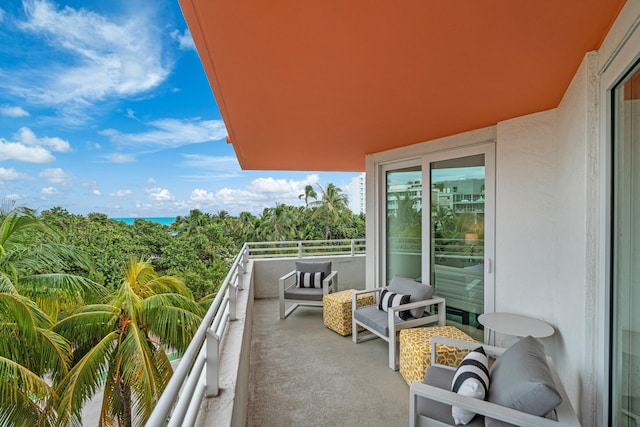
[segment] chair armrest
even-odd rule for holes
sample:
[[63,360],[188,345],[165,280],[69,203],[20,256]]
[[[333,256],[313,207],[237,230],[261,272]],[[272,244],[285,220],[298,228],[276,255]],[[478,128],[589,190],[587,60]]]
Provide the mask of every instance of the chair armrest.
[[459,407],[494,419],[521,426],[541,426],[556,427],[565,423],[530,414],[482,400],[460,395],[451,391],[416,382],[411,385],[410,392],[410,412],[413,417],[417,417],[416,409],[417,403],[417,397],[421,397],[453,406]]
[[[370,289],[360,290],[353,292],[352,297],[352,311],[354,311],[358,308],[357,303],[357,298],[359,295],[370,294],[378,294],[385,288],[373,288],[375,289]],[[375,301],[375,296],[374,299],[374,305],[376,304]]]
[[439,336],[433,336],[431,339],[431,366],[438,366],[444,368],[456,369],[448,366],[439,364],[436,362],[437,358],[437,344],[446,345],[469,350],[473,350],[480,346],[482,346],[488,356],[498,357],[506,350],[503,348],[487,345],[482,343],[465,341]]
[[286,283],[286,281],[292,277],[294,277],[296,272],[297,271],[293,270],[281,277],[280,276],[279,283],[279,293],[280,297],[283,297]]
[[412,309],[416,308],[425,307],[433,305],[438,305],[444,309],[445,299],[440,297],[436,297],[426,300],[418,301],[400,305],[395,307],[390,307],[388,311],[392,311],[394,314],[398,311],[403,311]]
[[338,286],[338,272],[334,270],[334,271],[323,280],[323,294],[326,295],[330,293],[330,291],[334,291],[337,290]]

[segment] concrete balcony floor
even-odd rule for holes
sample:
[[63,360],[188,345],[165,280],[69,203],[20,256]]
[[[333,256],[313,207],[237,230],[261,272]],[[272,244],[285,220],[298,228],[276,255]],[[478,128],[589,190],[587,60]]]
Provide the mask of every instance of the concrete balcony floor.
[[322,311],[320,307],[300,307],[284,320],[279,319],[278,299],[255,299],[254,304],[254,316],[250,363],[250,387],[247,426],[284,426],[303,425],[326,426],[407,426],[409,421],[409,387],[399,373],[388,368],[388,345],[384,340],[377,339],[358,344],[352,342],[351,336],[343,337],[323,326]]

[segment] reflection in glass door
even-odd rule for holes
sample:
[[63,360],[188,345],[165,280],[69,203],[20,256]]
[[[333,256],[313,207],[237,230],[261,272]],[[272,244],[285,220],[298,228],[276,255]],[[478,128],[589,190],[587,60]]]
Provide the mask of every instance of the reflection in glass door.
[[431,202],[431,283],[435,286],[437,295],[446,299],[447,313],[447,322],[456,326],[478,339],[483,340],[483,332],[479,327],[476,317],[484,312],[484,294],[485,172],[484,154],[475,155],[430,163]]
[[421,238],[422,228],[422,174],[420,165],[401,169],[386,171],[386,279],[387,283],[396,275],[419,280],[422,276],[421,268],[422,264],[422,242]]
[[611,425],[638,427],[640,418],[640,309],[640,232],[640,66],[614,91],[614,118],[613,213],[612,272],[611,367],[610,371],[611,385]]

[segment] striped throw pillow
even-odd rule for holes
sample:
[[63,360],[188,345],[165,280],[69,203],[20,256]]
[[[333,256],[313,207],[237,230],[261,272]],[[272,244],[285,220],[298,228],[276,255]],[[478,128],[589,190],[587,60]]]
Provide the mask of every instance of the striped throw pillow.
[[[484,350],[482,347],[478,347],[466,356],[457,368],[452,381],[452,391],[458,394],[475,398],[485,400],[488,394],[489,385],[490,381],[488,365],[488,359]],[[456,425],[467,424],[477,415],[473,412],[452,405],[452,416]]]
[[297,271],[297,282],[296,286],[302,288],[323,288],[324,272],[305,272]]
[[[383,289],[381,293],[380,300],[378,306],[379,309],[388,312],[390,307],[396,307],[405,304],[409,304],[411,295],[407,295],[394,293],[387,290],[388,289]],[[408,311],[400,311],[395,315],[399,318],[405,320],[409,317]]]

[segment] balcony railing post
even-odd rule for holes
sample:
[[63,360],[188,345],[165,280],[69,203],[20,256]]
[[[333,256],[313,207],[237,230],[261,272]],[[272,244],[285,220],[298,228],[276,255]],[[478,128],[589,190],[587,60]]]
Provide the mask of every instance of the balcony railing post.
[[303,255],[302,250],[302,243],[300,240],[298,243],[298,258],[302,258]]
[[237,297],[237,285],[233,283],[229,283],[229,320],[235,320],[237,319],[236,315]]
[[355,254],[355,239],[351,239],[351,256],[354,256]]
[[248,269],[246,267],[248,263],[249,253],[248,246],[245,244],[243,248],[241,258],[242,256],[242,271],[244,275]]
[[219,377],[218,373],[219,361],[219,337],[212,329],[208,329],[206,333],[206,364],[205,368],[206,372],[206,381],[205,396],[208,398],[218,396],[219,392]]

